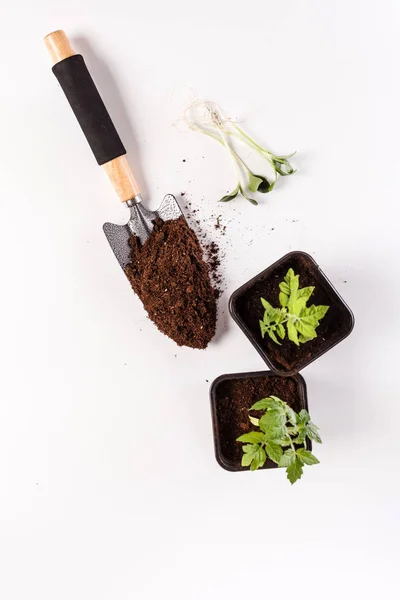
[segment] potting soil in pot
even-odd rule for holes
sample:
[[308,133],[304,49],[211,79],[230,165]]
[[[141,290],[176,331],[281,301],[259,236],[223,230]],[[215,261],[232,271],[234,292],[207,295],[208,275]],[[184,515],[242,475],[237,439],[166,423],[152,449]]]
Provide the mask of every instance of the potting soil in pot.
[[[265,377],[248,377],[227,379],[220,382],[216,390],[215,415],[220,443],[220,450],[225,462],[229,464],[234,470],[242,470],[241,461],[243,453],[241,444],[236,441],[238,437],[245,433],[255,430],[249,419],[249,408],[257,401],[273,394],[284,401],[298,413],[303,407],[305,409],[301,385],[298,379],[290,377],[271,376]],[[277,465],[268,459],[264,468],[272,468]],[[261,416],[263,412],[251,411],[253,416]]]
[[194,232],[182,217],[181,218],[164,222],[160,219],[156,220],[151,234],[142,247],[135,235],[130,238],[131,260],[125,271],[132,287],[141,300],[151,320],[155,323],[159,330],[172,339],[180,346],[188,346],[192,348],[204,349],[214,336],[216,324],[216,293],[211,284],[209,266],[203,259],[202,249]]
[[[337,300],[337,296],[330,285],[321,274],[317,266],[302,255],[288,257],[287,261],[283,262],[273,271],[247,289],[237,301],[237,309],[241,317],[262,347],[266,349],[275,366],[287,371],[300,367],[310,359],[313,355],[318,354],[327,342],[331,342],[343,335],[343,331],[348,330],[350,317],[348,309]],[[264,298],[274,306],[279,307],[279,284],[284,278],[289,268],[293,268],[294,272],[300,276],[300,287],[315,286],[314,291],[308,304],[329,305],[329,309],[317,329],[317,338],[298,346],[286,337],[279,346],[267,336],[262,339],[259,322],[263,317],[264,309],[259,298]]]

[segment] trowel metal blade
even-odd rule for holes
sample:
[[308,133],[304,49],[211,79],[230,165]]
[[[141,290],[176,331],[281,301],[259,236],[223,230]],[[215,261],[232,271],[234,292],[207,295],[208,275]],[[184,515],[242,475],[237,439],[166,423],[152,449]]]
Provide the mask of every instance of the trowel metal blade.
[[121,267],[124,269],[130,261],[130,252],[129,239],[133,235],[139,238],[142,245],[150,235],[153,228],[154,220],[158,217],[164,221],[177,219],[183,215],[176,198],[172,195],[168,193],[164,198],[159,208],[155,211],[151,211],[144,207],[141,202],[129,207],[130,211],[130,218],[127,224],[121,226],[110,223],[104,223],[103,229],[109,243]]

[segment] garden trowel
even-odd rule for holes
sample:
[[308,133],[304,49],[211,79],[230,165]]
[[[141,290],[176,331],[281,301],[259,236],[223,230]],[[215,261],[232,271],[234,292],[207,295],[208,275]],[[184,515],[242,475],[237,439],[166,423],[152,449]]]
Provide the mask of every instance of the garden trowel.
[[105,222],[103,229],[110,245],[123,270],[128,265],[130,253],[129,240],[132,235],[137,236],[142,245],[149,236],[153,228],[154,220],[158,217],[165,221],[183,216],[180,208],[174,196],[170,194],[165,196],[158,210],[150,211],[143,206],[139,188],[127,161],[125,149],[81,55],[74,52],[64,31],[59,30],[45,36],[45,43],[54,63],[53,71],[65,94],[99,165],[102,165],[120,199],[130,209],[130,220],[123,226]]

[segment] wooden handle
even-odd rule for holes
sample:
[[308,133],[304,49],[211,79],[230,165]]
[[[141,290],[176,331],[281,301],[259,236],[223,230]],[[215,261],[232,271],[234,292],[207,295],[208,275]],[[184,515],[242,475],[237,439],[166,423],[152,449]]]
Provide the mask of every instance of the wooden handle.
[[73,50],[70,44],[69,40],[67,36],[63,30],[57,30],[45,36],[44,41],[52,59],[54,65],[58,63],[58,62],[76,54]]
[[[63,30],[58,30],[47,35],[44,40],[53,62],[53,70],[65,93],[99,164],[102,165],[121,201],[125,202],[140,194],[140,190],[127,161],[124,148],[101,98],[81,56],[76,54],[72,48],[68,38]],[[58,66],[54,66],[71,57],[76,57]]]

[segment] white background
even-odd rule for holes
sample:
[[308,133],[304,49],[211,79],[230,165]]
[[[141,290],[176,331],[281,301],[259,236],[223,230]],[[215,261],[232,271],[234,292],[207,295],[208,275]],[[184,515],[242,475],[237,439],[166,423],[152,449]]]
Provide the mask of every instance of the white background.
[[[22,0],[3,6],[0,27],[0,174],[1,348],[0,411],[0,595],[3,600],[239,599],[252,597],[339,598],[374,598],[395,593],[397,585],[399,518],[399,250],[399,1],[383,0],[202,2],[113,0]],[[224,373],[263,369],[263,361],[224,312],[215,341],[204,352],[178,348],[149,322],[112,255],[101,229],[104,221],[124,222],[127,216],[89,150],[52,72],[41,37],[59,27],[67,31],[76,50],[83,53],[122,137],[148,205],[155,208],[164,194],[186,192],[227,254],[223,266],[227,289],[220,306],[225,311],[229,293],[291,249],[310,251],[355,313],[357,325],[349,338],[304,371],[313,419],[321,428],[324,444],[317,448],[321,464],[306,471],[303,479],[291,488],[282,470],[232,474],[221,470],[214,458],[207,382]],[[172,125],[195,94],[218,101],[230,115],[245,119],[247,129],[279,154],[298,149],[298,175],[285,179],[257,209],[241,200],[221,207],[216,200],[234,184],[234,173],[225,152],[212,140]],[[228,226],[226,238],[217,238],[213,227],[217,213]]]

